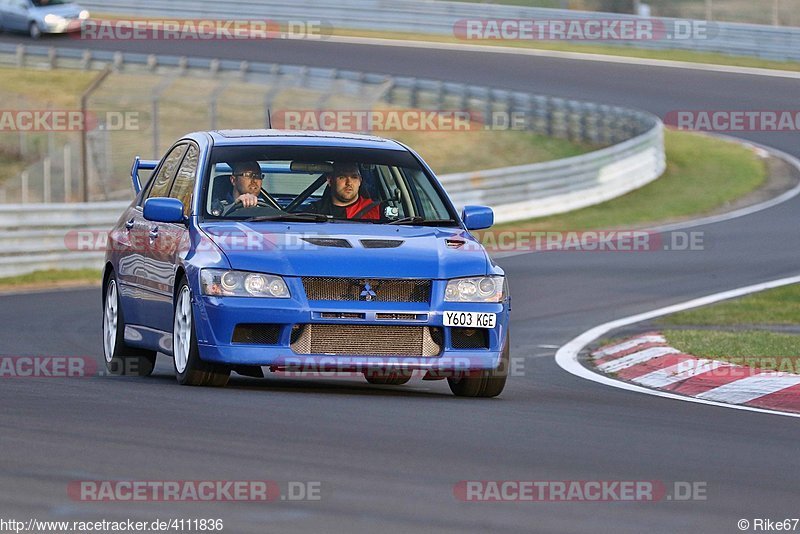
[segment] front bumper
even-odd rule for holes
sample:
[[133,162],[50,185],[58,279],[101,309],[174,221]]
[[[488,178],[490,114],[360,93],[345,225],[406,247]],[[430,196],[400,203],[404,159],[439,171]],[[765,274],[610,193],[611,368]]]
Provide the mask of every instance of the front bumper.
[[51,34],[62,34],[82,31],[82,21],[78,19],[65,19],[64,21],[60,21],[56,23],[50,24],[40,21],[39,23],[42,33]]
[[[303,298],[272,299],[201,296],[194,301],[196,330],[200,357],[203,361],[242,366],[268,366],[274,370],[284,370],[302,372],[346,372],[406,370],[421,370],[435,372],[452,372],[498,368],[507,336],[508,312],[506,303],[444,303],[440,301],[429,303],[396,303],[333,301],[307,301]],[[341,325],[345,330],[348,325],[427,327],[441,331],[440,352],[434,356],[415,356],[383,354],[308,354],[295,352],[292,347],[292,328],[298,325]],[[497,313],[496,326],[486,332],[486,347],[470,349],[453,348],[452,328],[443,326],[443,311],[471,311]],[[232,342],[234,330],[240,324],[258,324],[279,325],[279,333],[276,342],[271,344],[237,343]],[[416,320],[379,320],[375,314],[415,314]],[[323,314],[333,313],[358,314],[358,319],[323,318]],[[435,284],[433,294],[443,294]]]

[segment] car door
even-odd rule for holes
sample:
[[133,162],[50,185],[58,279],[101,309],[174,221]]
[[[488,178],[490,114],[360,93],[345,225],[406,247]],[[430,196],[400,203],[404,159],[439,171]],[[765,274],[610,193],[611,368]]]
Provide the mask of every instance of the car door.
[[158,167],[140,206],[136,209],[132,218],[127,221],[126,227],[130,229],[132,246],[130,252],[119,262],[120,277],[136,288],[136,297],[131,307],[130,322],[136,324],[163,331],[163,321],[159,316],[160,311],[168,300],[171,306],[172,297],[169,293],[171,270],[160,267],[157,260],[159,253],[158,248],[163,246],[163,241],[158,238],[161,224],[146,220],[143,216],[143,206],[148,198],[168,197],[173,182],[188,147],[188,143],[184,142],[178,144],[168,151]]
[[[182,223],[159,223],[148,221],[148,238],[153,244],[147,258],[149,272],[155,274],[154,285],[159,297],[153,301],[153,318],[156,322],[154,327],[167,332],[171,331],[173,320],[173,300],[175,285],[175,272],[188,251],[189,230],[187,225]],[[197,145],[190,143],[174,178],[168,196],[181,200],[184,206],[184,216],[188,218],[191,214],[192,200],[200,153]]]
[[28,0],[2,0],[0,9],[2,9],[2,24],[5,29],[19,31],[27,31],[28,27],[28,15],[29,5]]

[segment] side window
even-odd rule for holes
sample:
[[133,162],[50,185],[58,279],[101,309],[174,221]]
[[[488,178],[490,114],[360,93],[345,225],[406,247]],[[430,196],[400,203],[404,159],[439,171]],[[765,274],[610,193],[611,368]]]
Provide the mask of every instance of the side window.
[[184,206],[184,215],[189,217],[191,210],[191,204],[199,159],[199,150],[195,145],[190,144],[187,153],[177,173],[174,183],[170,192],[170,196],[181,200]]
[[404,172],[409,179],[409,183],[420,202],[424,217],[431,219],[446,219],[450,217],[448,211],[439,195],[430,181],[420,170],[404,169]]
[[179,165],[187,149],[187,144],[182,144],[172,149],[165,158],[163,164],[155,177],[146,198],[157,197],[165,197],[169,196],[169,192],[172,181],[176,174]]

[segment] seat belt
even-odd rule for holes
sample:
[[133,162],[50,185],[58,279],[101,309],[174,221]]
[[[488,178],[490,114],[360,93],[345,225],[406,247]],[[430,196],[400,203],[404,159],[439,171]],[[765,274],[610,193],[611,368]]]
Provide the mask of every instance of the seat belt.
[[380,205],[381,201],[373,201],[353,215],[350,219],[356,219],[360,218],[376,207]]

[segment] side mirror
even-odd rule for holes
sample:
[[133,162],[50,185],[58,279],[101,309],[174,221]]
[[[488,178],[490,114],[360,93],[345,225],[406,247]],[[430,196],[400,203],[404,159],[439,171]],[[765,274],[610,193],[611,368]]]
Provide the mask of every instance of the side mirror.
[[465,225],[468,230],[479,230],[491,227],[494,223],[494,216],[493,211],[491,208],[484,206],[464,206],[462,213],[462,219]]
[[146,200],[144,204],[143,215],[146,220],[155,222],[170,223],[181,223],[185,221],[183,203],[176,198],[154,197]]

